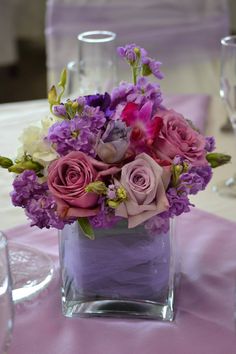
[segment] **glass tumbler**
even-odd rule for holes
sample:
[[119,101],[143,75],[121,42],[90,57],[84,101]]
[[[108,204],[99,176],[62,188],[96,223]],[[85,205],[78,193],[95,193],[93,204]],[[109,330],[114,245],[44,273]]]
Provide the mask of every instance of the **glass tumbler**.
[[7,241],[5,236],[0,231],[0,354],[6,354],[8,350],[10,344],[11,336],[13,325],[13,308],[12,295],[11,280],[9,260],[8,253]]
[[104,93],[106,91],[110,91],[117,83],[116,45],[115,44],[116,34],[109,31],[91,31],[87,32],[84,32],[78,35],[78,60],[70,62],[67,66],[68,74],[68,96],[74,96],[100,93]]

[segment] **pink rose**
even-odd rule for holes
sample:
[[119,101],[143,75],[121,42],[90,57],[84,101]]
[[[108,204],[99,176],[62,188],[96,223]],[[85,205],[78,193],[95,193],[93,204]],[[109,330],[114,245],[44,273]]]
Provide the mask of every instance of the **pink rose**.
[[199,165],[206,164],[205,153],[205,138],[199,133],[191,127],[189,123],[185,120],[183,116],[173,110],[159,110],[155,115],[163,119],[163,124],[157,137],[154,144],[158,154],[162,159],[166,159],[172,161],[176,155],[183,157],[190,161],[192,165]]
[[90,183],[102,178],[104,176],[116,173],[120,170],[116,167],[111,167],[107,164],[96,160],[79,151],[74,151],[59,159],[50,164],[48,175],[48,186],[51,193],[54,196],[57,203],[57,209],[58,213],[62,218],[71,217],[82,217],[93,216],[97,214],[99,210],[97,203],[98,199],[98,195],[94,193],[89,193],[85,192],[85,187]]
[[128,218],[128,227],[132,228],[142,223],[152,217],[168,209],[169,207],[168,201],[166,197],[164,185],[167,186],[170,178],[170,175],[165,174],[163,177],[163,170],[150,156],[145,153],[138,154],[135,160],[127,164],[122,167],[120,181],[115,180],[116,185],[122,185],[125,189],[128,196],[127,200],[121,203],[116,210],[116,215],[121,217]]

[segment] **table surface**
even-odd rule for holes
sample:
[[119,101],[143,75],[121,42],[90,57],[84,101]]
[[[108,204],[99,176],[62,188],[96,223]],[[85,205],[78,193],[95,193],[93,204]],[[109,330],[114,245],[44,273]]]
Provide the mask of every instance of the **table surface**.
[[[0,211],[1,229],[17,228],[7,232],[9,239],[30,245],[50,255],[55,262],[56,267],[55,280],[47,290],[31,301],[17,305],[16,309],[15,324],[10,354],[134,354],[155,354],[159,352],[165,354],[179,353],[184,354],[235,354],[236,343],[234,316],[236,260],[235,254],[236,244],[235,223],[236,219],[235,208],[235,199],[220,196],[212,191],[212,187],[219,181],[231,175],[234,171],[233,163],[215,170],[214,176],[206,191],[191,199],[202,211],[197,209],[178,218],[181,222],[180,253],[182,259],[181,284],[177,298],[177,311],[175,323],[171,324],[154,321],[128,321],[124,320],[88,319],[72,320],[64,318],[61,313],[60,304],[57,239],[55,230],[42,230],[17,225],[27,223],[22,209],[12,207],[8,194],[11,190],[12,178],[6,170],[0,170]],[[18,137],[22,129],[30,123],[36,122],[49,112],[46,100],[0,105],[0,153],[14,158],[19,143]],[[235,138],[233,134],[223,134],[219,129],[225,118],[225,112],[219,98],[211,98],[205,134],[216,136],[218,151],[229,153],[236,157],[235,150]]]
[[[236,221],[235,205],[236,199],[234,198],[224,197],[213,191],[213,187],[220,181],[233,175],[235,169],[236,151],[235,153],[236,141],[234,133],[221,133],[220,127],[227,117],[221,100],[217,97],[211,97],[205,134],[210,135],[214,135],[217,143],[217,151],[232,154],[232,163],[214,170],[214,175],[212,180],[205,191],[200,193],[196,196],[192,197],[192,202],[199,208],[230,220]],[[19,143],[18,138],[22,129],[28,125],[36,122],[46,115],[48,111],[48,104],[46,100],[32,101],[0,105],[0,155],[14,157],[16,153]],[[0,218],[1,222],[0,229],[4,230],[26,222],[26,219],[22,208],[14,208],[11,204],[9,194],[12,188],[12,178],[6,170],[0,169],[0,198],[1,202],[0,211]]]

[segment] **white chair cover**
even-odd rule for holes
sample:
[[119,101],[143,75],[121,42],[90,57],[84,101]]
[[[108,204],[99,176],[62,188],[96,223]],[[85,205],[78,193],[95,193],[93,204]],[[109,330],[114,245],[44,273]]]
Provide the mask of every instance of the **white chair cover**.
[[[163,68],[167,78],[164,83],[167,92],[216,92],[216,85],[218,90],[218,84],[215,79],[218,74],[214,62],[218,58],[220,45],[218,40],[229,33],[229,25],[227,0],[197,0],[193,1],[185,0],[137,0],[127,0],[48,0],[47,6],[46,26],[47,63],[49,84],[56,80],[59,73],[69,60],[74,60],[77,56],[77,33],[89,30],[104,29],[113,31],[117,33],[117,44],[122,45],[132,42],[144,47],[154,56],[164,63]],[[172,71],[170,80],[169,70]]]

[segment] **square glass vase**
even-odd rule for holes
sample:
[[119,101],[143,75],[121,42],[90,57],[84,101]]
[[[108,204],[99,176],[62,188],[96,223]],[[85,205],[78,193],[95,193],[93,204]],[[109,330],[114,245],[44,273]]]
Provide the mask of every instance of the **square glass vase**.
[[170,321],[174,320],[175,266],[173,236],[173,221],[170,222],[170,230],[166,233],[150,233],[141,225],[129,230],[126,222],[122,221],[111,228],[105,229],[95,229],[95,239],[91,240],[85,236],[77,222],[65,226],[63,230],[59,232],[59,246],[62,292],[62,312],[67,317],[92,317],[96,316],[103,317],[141,318]]

